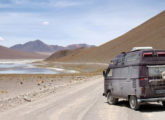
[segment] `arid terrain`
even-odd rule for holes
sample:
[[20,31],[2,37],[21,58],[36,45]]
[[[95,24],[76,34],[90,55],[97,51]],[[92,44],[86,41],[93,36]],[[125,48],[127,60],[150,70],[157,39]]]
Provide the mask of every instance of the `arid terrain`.
[[[1,98],[1,106],[0,119],[3,120],[92,120],[90,119],[99,120],[120,120],[118,119],[127,120],[133,120],[131,119],[138,120],[164,120],[164,116],[165,110],[160,103],[158,103],[143,105],[139,111],[135,111],[129,108],[128,102],[122,100],[115,106],[107,104],[106,99],[102,96],[103,88],[103,76],[88,76],[88,78],[81,76],[50,76],[36,76],[38,75],[32,76],[24,76],[20,77],[25,79],[22,84],[18,76],[13,75],[8,77],[4,75],[1,78],[0,82],[2,83],[6,78],[8,82],[15,80],[18,81],[14,84],[9,84],[11,85],[7,87],[1,85],[1,89],[3,86],[3,93],[1,90],[1,94],[9,94],[9,96],[15,96],[15,102],[12,102],[13,99],[9,99],[5,102],[5,99]],[[18,90],[21,91],[16,94],[12,94]],[[31,83],[28,83],[27,79],[31,79]],[[9,109],[4,109],[4,105],[2,103],[6,103],[5,104],[5,108],[11,108]],[[72,84],[66,81],[72,80]],[[50,85],[52,89],[47,88]],[[26,90],[27,90],[32,93],[27,93]],[[7,98],[7,95],[2,95],[6,98]],[[42,80],[45,80],[43,84]],[[39,81],[40,85],[37,85]],[[29,87],[25,87],[26,84]],[[43,79],[46,77],[47,79]],[[45,84],[46,88],[44,88]],[[14,91],[12,90],[14,87]],[[62,80],[63,82],[60,82]]]
[[[144,23],[121,36],[100,46],[96,47],[88,48],[80,48],[73,50],[65,50],[56,52],[46,59],[42,61],[33,62],[32,64],[39,68],[37,69],[45,68],[63,70],[73,70],[72,74],[68,74],[61,72],[58,74],[14,74],[0,74],[0,120],[92,120],[121,120],[164,120],[165,108],[163,108],[161,103],[149,103],[143,106],[137,111],[130,109],[127,101],[120,100],[120,102],[115,106],[107,104],[106,98],[102,96],[104,89],[104,80],[101,74],[104,68],[105,69],[112,58],[121,52],[126,51],[130,51],[132,47],[141,46],[151,46],[156,49],[165,49],[165,10],[163,12]],[[10,48],[0,47],[0,58],[5,59],[10,59],[31,58],[35,57],[38,58],[43,57],[35,53],[31,53],[21,52],[17,50],[13,50]]]
[[37,97],[48,95],[53,92],[56,92],[56,88],[57,89],[61,87],[68,86],[73,84],[82,82],[88,80],[86,79],[92,75],[77,75],[71,74],[73,75],[67,74],[57,75],[49,74],[51,75],[33,74],[10,74],[2,75],[1,73],[0,78],[0,111],[3,111],[24,103],[24,102],[31,101],[34,99],[39,98]]
[[[165,56],[165,20],[165,0],[132,0],[127,1],[121,0],[117,1],[113,0],[107,0],[103,1],[99,0],[0,0],[0,14],[1,18],[0,23],[0,120],[165,120],[165,104],[162,97],[165,92],[164,80],[165,74],[165,70],[163,61]],[[142,101],[153,101],[163,100],[160,102],[145,103]],[[105,96],[108,96],[108,102]]]

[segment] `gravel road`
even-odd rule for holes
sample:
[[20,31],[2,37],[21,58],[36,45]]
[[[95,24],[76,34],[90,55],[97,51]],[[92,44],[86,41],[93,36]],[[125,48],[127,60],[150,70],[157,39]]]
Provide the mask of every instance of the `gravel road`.
[[131,110],[129,107],[128,102],[122,101],[120,101],[118,105],[114,106],[112,105],[108,105],[106,102],[106,98],[102,97],[103,87],[103,78],[100,76],[94,78],[96,78],[96,79],[88,81],[68,87],[58,91],[55,93],[39,100],[31,102],[27,102],[27,103],[17,107],[4,112],[0,112],[0,120],[93,120],[147,120],[164,120],[165,118],[165,109],[163,108],[162,108],[161,104],[149,104],[142,106],[140,110],[138,111]]

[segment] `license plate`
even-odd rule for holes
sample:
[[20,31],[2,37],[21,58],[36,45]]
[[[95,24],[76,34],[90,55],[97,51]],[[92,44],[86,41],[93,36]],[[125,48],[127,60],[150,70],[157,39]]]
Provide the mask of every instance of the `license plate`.
[[165,90],[156,90],[156,94],[161,94],[165,93]]

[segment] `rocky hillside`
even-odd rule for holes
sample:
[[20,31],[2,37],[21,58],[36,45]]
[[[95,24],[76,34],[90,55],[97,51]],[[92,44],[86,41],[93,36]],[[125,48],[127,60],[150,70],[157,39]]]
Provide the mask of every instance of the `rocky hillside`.
[[63,50],[56,52],[46,59],[46,61],[52,61],[59,60],[65,57],[69,57],[74,56],[78,54],[86,48],[77,48],[79,49],[69,50]]
[[163,12],[156,16],[150,19],[144,23],[135,28],[121,36],[102,45],[98,47],[92,48],[85,50],[82,51],[78,54],[74,56],[64,57],[59,61],[68,62],[98,62],[109,63],[110,60],[115,56],[121,52],[126,51],[130,51],[133,47],[140,46],[151,46],[156,49],[165,49],[165,11],[163,11]]

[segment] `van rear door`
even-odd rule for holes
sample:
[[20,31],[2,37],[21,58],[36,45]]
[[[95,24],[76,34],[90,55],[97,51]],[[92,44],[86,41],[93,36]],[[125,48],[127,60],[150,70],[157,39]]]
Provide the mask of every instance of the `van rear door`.
[[150,90],[147,92],[149,92],[148,95],[153,97],[164,96],[165,94],[165,78],[164,80],[165,76],[164,78],[165,74],[165,65],[155,65],[153,66],[147,66],[148,70],[148,78],[149,82],[148,80]]

